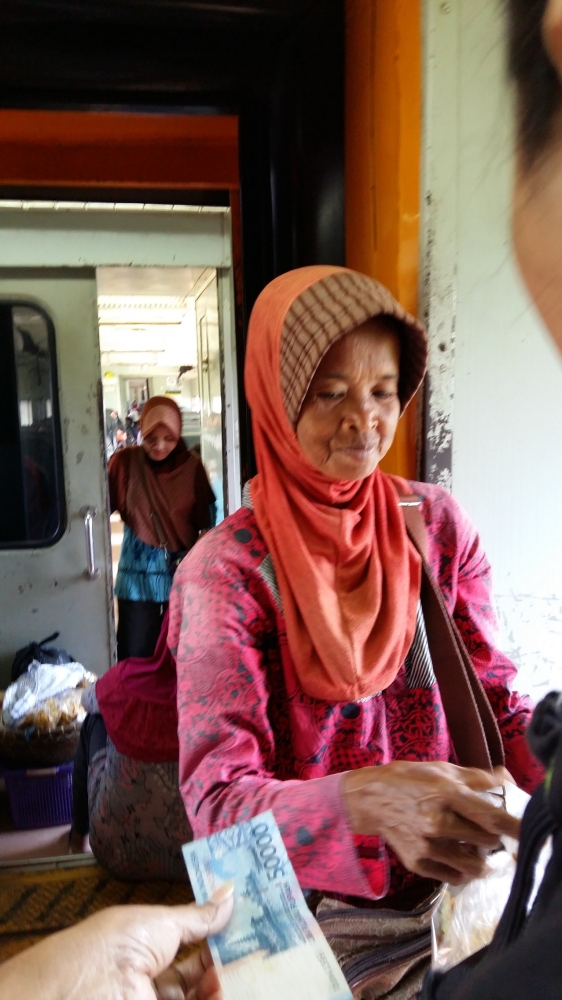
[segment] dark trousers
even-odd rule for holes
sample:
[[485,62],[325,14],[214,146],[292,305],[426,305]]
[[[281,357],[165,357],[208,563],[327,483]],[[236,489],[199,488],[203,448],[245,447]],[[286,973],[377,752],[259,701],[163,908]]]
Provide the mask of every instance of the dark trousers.
[[163,618],[169,602],[159,603],[144,601],[133,601],[118,598],[118,607],[117,653],[119,661],[131,657],[151,657],[154,653],[161,629]]
[[81,729],[79,744],[74,760],[73,789],[73,814],[72,827],[79,835],[86,836],[89,832],[89,817],[87,781],[89,764],[96,753],[107,746],[107,732],[102,716],[97,714],[87,714]]

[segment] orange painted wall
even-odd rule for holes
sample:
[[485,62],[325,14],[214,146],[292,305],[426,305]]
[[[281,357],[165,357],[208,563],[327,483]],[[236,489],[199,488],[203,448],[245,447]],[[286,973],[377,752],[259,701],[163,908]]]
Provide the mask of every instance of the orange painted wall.
[[[346,257],[347,265],[381,280],[410,312],[416,313],[418,304],[418,273],[421,119],[421,23],[420,0],[346,0]],[[382,464],[384,470],[415,479],[418,423],[416,403],[412,403],[401,420],[393,447]]]
[[239,185],[238,164],[238,121],[236,116],[204,116],[137,114],[110,112],[72,112],[0,110],[0,184],[10,185],[178,188],[237,189]]

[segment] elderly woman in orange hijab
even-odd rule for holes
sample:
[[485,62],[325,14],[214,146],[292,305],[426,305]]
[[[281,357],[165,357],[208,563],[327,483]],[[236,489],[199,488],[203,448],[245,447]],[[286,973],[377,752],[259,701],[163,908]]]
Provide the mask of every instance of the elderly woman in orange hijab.
[[119,661],[131,657],[150,657],[154,653],[167,605],[174,569],[182,557],[190,550],[201,533],[210,527],[210,506],[215,499],[201,461],[188,450],[181,437],[181,411],[173,399],[155,395],[144,404],[140,420],[142,447],[131,446],[116,452],[109,462],[108,473],[111,511],[118,510],[125,524],[124,535],[115,588],[119,611],[117,640]]
[[[423,378],[427,349],[423,328],[375,281],[347,269],[315,265],[279,276],[260,294],[250,319],[245,387],[252,414],[258,472],[245,489],[243,505],[195,548],[179,569],[171,595],[169,643],[177,661],[181,792],[194,836],[201,837],[272,808],[302,887],[373,899],[413,889],[421,877],[459,884],[483,872],[483,849],[494,848],[501,833],[515,830],[511,816],[483,800],[481,793],[503,781],[503,769],[462,766],[463,727],[472,736],[473,700],[477,699],[487,717],[480,727],[497,734],[496,764],[504,760],[516,783],[531,791],[542,775],[527,749],[524,734],[532,711],[528,700],[511,691],[516,668],[495,646],[489,567],[475,529],[453,498],[442,488],[385,475],[378,466],[394,439],[398,420]],[[428,645],[423,588],[443,616],[448,639],[464,649],[466,695],[457,693],[446,656]],[[421,536],[416,544],[407,529],[404,505],[419,503]]]

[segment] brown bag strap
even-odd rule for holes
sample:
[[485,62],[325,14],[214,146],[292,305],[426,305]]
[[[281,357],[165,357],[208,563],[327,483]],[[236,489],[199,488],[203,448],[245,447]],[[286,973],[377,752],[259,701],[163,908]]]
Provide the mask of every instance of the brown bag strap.
[[145,465],[144,450],[141,445],[137,449],[137,457],[142,485],[148,502],[150,512],[150,516],[153,523],[160,548],[168,552],[169,548],[164,530],[160,519],[153,507],[148,487]]
[[487,769],[504,764],[504,753],[500,732],[489,702],[457,627],[446,607],[441,591],[429,567],[426,527],[419,506],[421,499],[413,495],[399,498],[409,536],[422,558],[421,602],[430,653],[450,733],[459,763],[463,766]]

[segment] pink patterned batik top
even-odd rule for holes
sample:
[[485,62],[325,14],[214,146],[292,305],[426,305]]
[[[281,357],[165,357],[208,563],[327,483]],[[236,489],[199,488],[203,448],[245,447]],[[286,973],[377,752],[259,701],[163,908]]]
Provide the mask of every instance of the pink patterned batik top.
[[[170,602],[169,643],[177,661],[180,762],[180,789],[195,839],[272,808],[302,887],[375,899],[399,890],[412,879],[382,838],[353,836],[342,795],[342,773],[354,769],[396,761],[455,760],[429,654],[421,611],[412,648],[392,685],[371,698],[357,703],[324,702],[307,696],[299,686],[288,649],[285,625],[272,562],[256,524],[247,489],[245,505],[197,543],[177,570]],[[531,792],[543,777],[540,767],[531,756],[524,737],[532,709],[531,702],[511,690],[517,667],[495,647],[496,620],[492,604],[489,564],[475,529],[454,499],[443,488],[412,482],[412,489],[424,498],[421,509],[426,522],[430,564],[490,700],[503,737],[507,767],[521,788]]]

